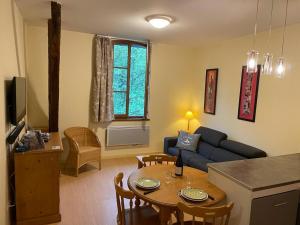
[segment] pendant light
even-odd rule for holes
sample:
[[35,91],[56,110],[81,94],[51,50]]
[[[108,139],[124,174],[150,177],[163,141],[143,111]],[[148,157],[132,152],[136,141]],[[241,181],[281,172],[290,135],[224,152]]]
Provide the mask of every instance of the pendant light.
[[281,56],[279,58],[277,62],[276,71],[276,75],[278,78],[282,78],[284,77],[285,69],[285,60],[283,56],[284,54],[285,35],[286,31],[287,21],[288,8],[289,0],[286,0],[285,17],[283,32],[282,42],[281,51]]
[[273,12],[274,0],[272,0],[271,10],[269,24],[268,40],[267,43],[267,52],[264,56],[264,63],[262,67],[262,73],[265,75],[271,75],[273,70],[273,64],[272,66],[273,61],[273,57],[272,53],[268,52],[270,49],[270,42],[272,30],[272,26]]
[[257,65],[259,52],[256,50],[255,49],[257,29],[258,16],[259,4],[259,0],[257,0],[256,15],[254,30],[253,41],[253,46],[252,50],[250,50],[247,54],[247,70],[245,70],[249,73],[252,73],[257,71]]

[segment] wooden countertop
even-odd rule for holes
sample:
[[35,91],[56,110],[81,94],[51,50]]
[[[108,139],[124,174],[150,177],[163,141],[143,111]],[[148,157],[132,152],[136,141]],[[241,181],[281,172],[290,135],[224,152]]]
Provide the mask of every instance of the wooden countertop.
[[293,154],[280,156],[261,158],[217,163],[209,163],[208,165],[209,169],[213,170],[219,173],[240,184],[246,188],[252,191],[257,191],[281,186],[300,182],[300,153],[296,153],[298,154]]

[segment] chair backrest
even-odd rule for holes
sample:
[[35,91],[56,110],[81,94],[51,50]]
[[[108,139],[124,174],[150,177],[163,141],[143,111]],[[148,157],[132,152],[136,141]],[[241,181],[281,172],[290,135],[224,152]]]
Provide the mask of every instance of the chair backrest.
[[152,155],[146,156],[142,158],[144,168],[145,167],[149,165],[164,164],[170,164],[168,163],[174,164],[176,161],[177,157],[175,156],[170,156],[166,155],[156,154],[157,155]]
[[90,144],[91,143],[96,143],[95,138],[97,138],[95,134],[89,128],[85,127],[73,127],[66,129],[64,132],[65,135],[69,140],[70,141],[76,142],[79,146],[85,146]]
[[183,212],[189,214],[193,216],[193,225],[195,224],[195,220],[197,216],[198,217],[202,219],[202,224],[205,225],[228,225],[230,217],[230,214],[234,204],[230,203],[226,205],[217,207],[205,207],[193,206],[189,206],[183,203],[179,202],[177,206],[181,212],[180,217],[180,219],[181,225],[184,225],[184,218]]
[[132,214],[133,200],[135,196],[134,193],[128,190],[125,190],[123,187],[123,173],[119,173],[115,176],[114,180],[114,184],[116,193],[117,206],[118,210],[118,217],[117,215],[118,223],[120,225],[125,225],[125,208],[124,199],[129,199],[130,211]]

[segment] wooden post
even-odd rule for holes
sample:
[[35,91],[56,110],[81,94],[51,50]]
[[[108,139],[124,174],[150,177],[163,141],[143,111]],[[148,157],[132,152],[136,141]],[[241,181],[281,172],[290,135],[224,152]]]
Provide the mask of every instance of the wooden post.
[[58,132],[58,125],[59,103],[59,75],[60,53],[60,48],[61,26],[61,5],[55,2],[51,2],[51,19],[48,20],[48,89],[49,111],[49,132]]

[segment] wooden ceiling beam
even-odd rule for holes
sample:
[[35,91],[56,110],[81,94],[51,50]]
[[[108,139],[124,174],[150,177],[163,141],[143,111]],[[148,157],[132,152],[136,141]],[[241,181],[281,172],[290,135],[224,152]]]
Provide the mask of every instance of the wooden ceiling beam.
[[49,132],[57,132],[59,128],[58,126],[59,112],[59,76],[60,54],[60,50],[61,28],[61,6],[59,3],[51,1],[51,19],[48,20],[48,90],[49,112]]

